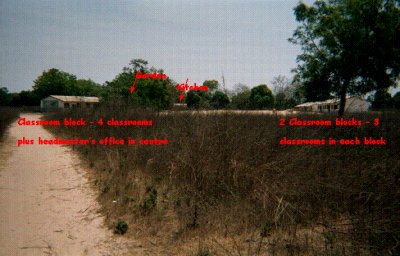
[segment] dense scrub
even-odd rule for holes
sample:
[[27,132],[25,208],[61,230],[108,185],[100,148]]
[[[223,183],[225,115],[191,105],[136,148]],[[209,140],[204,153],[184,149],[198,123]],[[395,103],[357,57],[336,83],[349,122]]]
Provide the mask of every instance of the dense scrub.
[[4,107],[0,107],[0,140],[3,135],[8,125],[19,116],[20,110],[16,108]]
[[[99,198],[110,226],[123,217],[132,226],[131,235],[156,239],[159,246],[184,253],[188,243],[195,243],[199,255],[326,255],[348,255],[385,254],[399,252],[400,228],[400,153],[399,144],[400,118],[398,113],[379,113],[346,117],[355,117],[372,123],[375,117],[380,119],[380,126],[366,125],[359,127],[305,127],[279,126],[279,115],[265,115],[222,113],[204,114],[193,112],[153,113],[149,111],[129,109],[118,106],[107,106],[85,112],[71,112],[55,113],[52,118],[72,117],[78,119],[82,117],[89,121],[115,119],[153,119],[153,127],[112,127],[94,125],[83,127],[61,127],[54,131],[59,135],[101,139],[107,136],[125,139],[169,139],[168,145],[138,145],[108,146],[102,145],[76,146],[94,170],[93,182],[101,192]],[[348,139],[369,137],[386,139],[388,145],[278,145],[284,135],[288,138],[319,139]],[[298,119],[336,119],[332,116],[295,114]]]

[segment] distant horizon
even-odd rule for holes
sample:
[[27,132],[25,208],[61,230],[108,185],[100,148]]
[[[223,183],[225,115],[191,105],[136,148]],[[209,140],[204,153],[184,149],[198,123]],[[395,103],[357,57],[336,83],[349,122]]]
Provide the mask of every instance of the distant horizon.
[[[32,0],[5,0],[0,3],[0,86],[5,87],[11,92],[31,90],[35,79],[45,71],[54,68],[74,75],[79,79],[89,79],[101,85],[113,80],[132,59],[145,59],[151,67],[162,68],[167,75],[178,83],[182,83],[187,79],[200,85],[206,80],[217,80],[222,86],[222,76],[224,76],[227,90],[239,83],[252,87],[265,83],[272,89],[271,81],[277,76],[293,77],[291,70],[297,66],[296,58],[301,52],[300,46],[291,44],[287,39],[291,36],[298,25],[292,10],[300,1],[294,0],[243,1],[237,0],[199,0],[187,2],[182,0],[173,0],[161,3],[120,1],[112,2],[104,0],[88,0],[83,2],[78,0],[37,2]],[[399,89],[392,88],[389,90],[393,96]],[[307,0],[310,5],[313,1]]]
[[301,52],[299,47],[288,42],[297,25],[293,12],[298,0],[276,1],[240,1],[236,0],[226,1],[201,0],[188,2],[175,0],[161,3],[120,1],[112,2],[102,0],[42,2],[27,0],[7,1],[0,2],[0,86],[7,87],[10,92],[32,89],[33,81],[44,71],[54,68],[76,75],[78,79],[90,79],[101,85],[114,79],[131,60],[139,58],[147,60],[150,67],[162,68],[167,75],[180,84],[188,79],[199,84],[207,80],[218,80],[222,85],[222,75],[224,75],[227,89],[232,89],[235,84],[241,83],[251,87],[261,84],[271,85],[272,79],[280,74],[291,78],[291,69],[296,68],[296,57]]

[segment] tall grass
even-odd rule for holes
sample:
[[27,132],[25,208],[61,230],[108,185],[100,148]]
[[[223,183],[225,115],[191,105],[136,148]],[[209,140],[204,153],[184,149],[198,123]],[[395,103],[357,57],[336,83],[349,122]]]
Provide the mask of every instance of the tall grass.
[[[374,118],[380,118],[380,126],[366,125],[359,127],[279,127],[279,117],[274,115],[234,114],[196,114],[192,112],[157,113],[118,106],[104,106],[88,112],[68,112],[55,114],[53,118],[84,118],[90,121],[115,119],[153,119],[153,127],[123,127],[87,126],[82,128],[64,127],[57,131],[69,136],[88,137],[99,139],[109,136],[120,138],[148,138],[169,139],[169,145],[75,146],[95,170],[95,183],[102,192],[99,199],[110,224],[122,216],[143,229],[138,233],[164,237],[161,244],[174,246],[192,235],[211,242],[216,255],[252,255],[275,254],[284,251],[286,255],[340,255],[385,254],[399,251],[400,231],[400,156],[399,144],[400,118],[398,113],[372,114],[349,116],[372,122]],[[388,145],[335,145],[279,145],[279,140],[285,136],[289,138],[318,139],[347,139],[369,137],[386,139]],[[310,115],[303,114],[294,116],[300,119],[329,119],[334,120],[334,116]],[[305,233],[308,229],[319,234],[320,240],[314,239],[313,246]],[[211,237],[224,237],[230,241],[224,244]],[[281,239],[273,234],[285,234]]]

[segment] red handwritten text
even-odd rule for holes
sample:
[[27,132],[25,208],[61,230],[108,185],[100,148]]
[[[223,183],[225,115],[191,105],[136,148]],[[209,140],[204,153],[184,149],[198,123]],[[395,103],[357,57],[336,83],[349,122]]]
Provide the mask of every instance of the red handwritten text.
[[164,74],[157,74],[154,70],[154,73],[152,74],[144,74],[139,71],[136,74],[135,80],[134,81],[130,89],[130,93],[133,93],[135,89],[135,86],[137,79],[149,79],[147,78],[156,79],[165,79],[168,77]]

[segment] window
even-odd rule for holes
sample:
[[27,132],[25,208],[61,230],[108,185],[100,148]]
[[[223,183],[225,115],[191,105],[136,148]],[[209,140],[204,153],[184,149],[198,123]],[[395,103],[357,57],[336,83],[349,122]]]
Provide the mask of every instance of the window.
[[64,108],[69,108],[70,106],[70,104],[68,103],[64,103]]
[[82,107],[81,106],[80,103],[77,103],[76,106],[78,108]]
[[86,103],[86,107],[89,108],[90,107],[90,103]]

